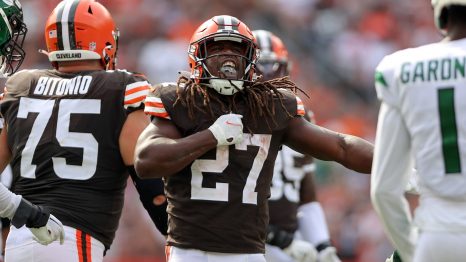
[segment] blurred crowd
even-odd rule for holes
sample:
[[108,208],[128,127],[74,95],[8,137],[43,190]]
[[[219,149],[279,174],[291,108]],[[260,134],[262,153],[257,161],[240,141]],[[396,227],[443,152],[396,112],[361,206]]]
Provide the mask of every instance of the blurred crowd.
[[[120,30],[118,67],[145,73],[153,83],[175,81],[179,70],[187,70],[187,49],[192,32],[204,21],[215,15],[227,14],[235,16],[246,23],[252,30],[263,29],[270,30],[283,39],[289,50],[293,62],[292,77],[309,96],[301,95],[308,108],[315,112],[318,124],[334,130],[361,136],[373,142],[375,132],[378,103],[373,86],[374,69],[382,57],[397,50],[440,40],[441,36],[434,26],[430,1],[422,0],[240,0],[230,1],[197,0],[100,0],[111,12]],[[333,241],[344,262],[368,262],[383,261],[393,251],[371,206],[369,198],[369,176],[360,174],[355,174],[336,164],[319,161],[316,176],[318,187],[318,196],[325,210]],[[158,233],[139,203],[137,193],[129,182],[124,210],[116,240],[105,260],[109,262],[138,261],[164,261],[163,237]],[[23,68],[50,68],[47,57],[37,51],[45,48],[43,29],[47,16],[60,0],[21,0],[29,30],[25,46],[27,54]]]

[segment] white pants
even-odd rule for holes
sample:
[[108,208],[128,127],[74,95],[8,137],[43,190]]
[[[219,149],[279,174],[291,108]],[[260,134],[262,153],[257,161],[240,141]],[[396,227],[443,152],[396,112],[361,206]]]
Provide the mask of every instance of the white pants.
[[167,246],[165,252],[166,250],[166,261],[169,262],[226,262],[266,262],[264,254],[260,253],[254,254],[242,254],[226,253],[208,252],[195,249],[184,249],[176,247],[171,246]]
[[413,262],[451,262],[466,261],[466,232],[421,232],[417,242]]
[[266,244],[266,246],[265,257],[267,262],[294,262],[294,259],[287,254],[280,248],[279,247]]
[[70,227],[64,226],[65,234],[65,240],[63,245],[60,245],[58,241],[56,241],[46,246],[40,244],[33,239],[33,236],[29,229],[24,226],[18,229],[11,225],[9,234],[6,242],[5,257],[5,261],[12,262],[65,262],[99,262],[103,261],[103,255],[105,248],[102,243],[81,231]]

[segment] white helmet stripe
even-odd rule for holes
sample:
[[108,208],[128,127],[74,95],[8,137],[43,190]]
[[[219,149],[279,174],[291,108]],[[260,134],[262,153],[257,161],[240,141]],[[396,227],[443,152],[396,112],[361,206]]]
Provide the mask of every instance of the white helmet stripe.
[[0,9],[0,13],[2,17],[2,18],[4,21],[6,26],[7,26],[10,36],[12,35],[12,31],[8,18],[5,13],[3,9]]
[[233,30],[232,25],[232,23],[231,16],[223,16],[224,20],[224,25],[225,25],[224,29],[229,30]]
[[63,46],[63,50],[68,50],[75,49],[76,44],[74,40],[74,18],[77,6],[80,2],[77,0],[67,0],[63,2],[63,8],[60,17],[60,14],[57,15],[57,23],[61,26],[57,27],[58,29],[58,33],[59,41],[61,41]]
[[272,45],[270,36],[267,32],[260,30],[258,30],[256,36],[259,48],[260,48],[261,52],[272,52]]

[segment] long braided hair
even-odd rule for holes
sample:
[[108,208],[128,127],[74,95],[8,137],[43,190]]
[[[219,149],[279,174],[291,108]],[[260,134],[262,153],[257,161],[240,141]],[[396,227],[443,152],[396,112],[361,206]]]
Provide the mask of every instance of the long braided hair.
[[[200,84],[196,84],[192,79],[185,75],[181,75],[177,82],[177,88],[176,92],[177,96],[174,105],[180,104],[184,106],[188,109],[188,115],[190,119],[194,119],[195,113],[200,111],[209,115],[213,118],[215,117],[210,103],[214,101],[220,105],[223,112],[237,112],[237,101],[244,100],[248,108],[248,113],[255,126],[257,125],[257,118],[261,118],[266,120],[269,129],[272,129],[272,125],[276,126],[277,124],[274,117],[276,112],[275,104],[272,98],[275,97],[279,99],[282,108],[291,119],[294,116],[288,111],[283,102],[284,95],[278,89],[286,89],[296,93],[300,91],[308,97],[308,95],[286,76],[262,82],[258,81],[230,96],[221,96],[227,99],[221,99],[216,95],[211,95],[212,89],[206,85]],[[202,104],[198,103],[198,97],[202,97]],[[250,127],[246,126],[247,130],[252,133]],[[269,123],[270,118],[274,123]]]

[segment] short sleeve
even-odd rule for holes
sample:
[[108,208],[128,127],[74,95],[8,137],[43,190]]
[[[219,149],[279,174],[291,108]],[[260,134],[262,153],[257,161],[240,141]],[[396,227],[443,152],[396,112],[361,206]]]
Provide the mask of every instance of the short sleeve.
[[162,83],[164,84],[159,84],[155,86],[154,87],[148,95],[145,101],[145,113],[153,117],[157,117],[167,119],[171,119],[167,110],[166,110],[161,97],[162,92],[162,88],[163,88],[169,84]]
[[138,74],[131,74],[127,82],[125,89],[124,102],[124,106],[126,110],[133,111],[143,108],[144,104],[143,103],[147,96],[149,92],[151,85],[144,75]]
[[296,97],[297,107],[296,111],[296,115],[303,116],[305,115],[305,108],[303,103],[301,99],[297,96]]

